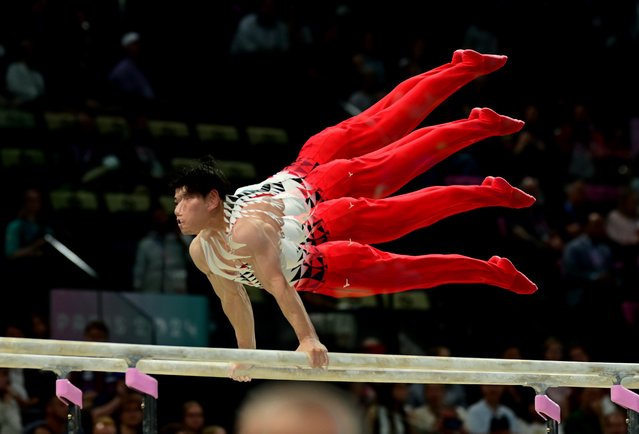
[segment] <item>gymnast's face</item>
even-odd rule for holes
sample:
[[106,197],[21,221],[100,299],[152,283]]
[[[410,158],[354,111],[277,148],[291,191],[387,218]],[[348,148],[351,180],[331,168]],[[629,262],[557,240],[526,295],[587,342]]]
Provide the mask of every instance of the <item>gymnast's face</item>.
[[181,232],[186,235],[196,235],[202,230],[206,228],[211,219],[211,205],[210,194],[204,197],[200,194],[188,192],[185,187],[175,189],[175,208],[174,212],[176,216],[177,222]]

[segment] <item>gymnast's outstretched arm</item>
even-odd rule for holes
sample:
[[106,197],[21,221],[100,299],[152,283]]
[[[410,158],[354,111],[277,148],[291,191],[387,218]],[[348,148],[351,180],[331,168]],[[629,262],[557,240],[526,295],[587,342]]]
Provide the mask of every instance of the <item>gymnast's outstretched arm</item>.
[[[216,294],[220,299],[223,310],[229,320],[235,331],[238,348],[255,349],[256,345],[254,319],[251,303],[245,288],[242,284],[217,276],[210,271],[205,259],[201,244],[196,237],[191,244],[189,250],[192,258],[197,268],[205,274],[212,286]],[[237,370],[248,367],[234,364],[229,373],[230,377],[237,381],[250,381],[250,377],[236,375]]]
[[243,217],[236,222],[232,231],[232,238],[235,243],[242,246],[235,252],[250,259],[246,260],[252,268],[255,275],[266,291],[273,295],[286,319],[292,326],[299,341],[298,351],[307,353],[311,367],[326,367],[328,363],[327,349],[320,341],[313,325],[300,297],[296,290],[290,286],[282,273],[280,263],[279,239],[280,235],[278,228],[259,218]]

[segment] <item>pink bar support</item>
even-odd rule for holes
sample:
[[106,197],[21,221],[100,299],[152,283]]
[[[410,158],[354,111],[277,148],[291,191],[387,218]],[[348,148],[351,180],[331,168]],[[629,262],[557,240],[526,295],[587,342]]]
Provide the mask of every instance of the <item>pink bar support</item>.
[[152,396],[157,399],[158,397],[158,383],[156,379],[148,375],[141,372],[136,368],[128,368],[125,374],[125,381],[127,386],[138,391],[146,394]]
[[63,402],[68,405],[70,404],[74,404],[80,408],[82,408],[83,403],[83,399],[82,392],[79,388],[75,386],[67,379],[57,379],[56,382],[56,396]]
[[628,389],[621,385],[612,385],[611,392],[611,400],[615,403],[627,409],[632,411],[639,412],[639,394],[636,393]]
[[559,405],[553,401],[546,395],[540,394],[535,396],[535,401],[534,403],[536,412],[544,419],[551,418],[560,424],[561,418],[561,410]]

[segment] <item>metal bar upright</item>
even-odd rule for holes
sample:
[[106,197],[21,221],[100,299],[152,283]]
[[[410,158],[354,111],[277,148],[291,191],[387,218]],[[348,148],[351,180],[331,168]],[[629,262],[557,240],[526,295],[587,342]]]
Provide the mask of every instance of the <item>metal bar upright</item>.
[[82,391],[71,383],[68,379],[58,379],[56,382],[56,396],[69,407],[67,415],[68,420],[67,425],[67,434],[82,434],[82,427],[81,412],[83,401]]
[[611,389],[611,401],[624,408],[627,410],[627,424],[628,434],[639,434],[639,394],[636,393],[619,384],[614,384]]
[[549,434],[559,434],[559,425],[561,418],[561,413],[560,406],[549,398],[546,394],[536,394],[534,403],[536,412],[546,421],[546,432]]
[[125,382],[128,387],[137,391],[143,394],[143,401],[142,405],[143,415],[143,434],[157,434],[157,409],[158,383],[156,379],[144,373],[133,367],[126,370],[125,377]]

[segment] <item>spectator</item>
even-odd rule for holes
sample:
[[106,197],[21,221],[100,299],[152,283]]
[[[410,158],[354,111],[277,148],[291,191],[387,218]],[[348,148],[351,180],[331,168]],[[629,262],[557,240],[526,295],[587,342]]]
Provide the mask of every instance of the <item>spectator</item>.
[[424,405],[408,410],[408,419],[410,424],[413,428],[412,432],[416,434],[431,434],[440,433],[448,429],[463,430],[463,422],[465,415],[465,408],[452,406],[445,403],[445,397],[446,385],[442,384],[423,384]]
[[32,422],[24,427],[22,434],[66,434],[68,426],[68,406],[60,399],[56,396],[52,394],[49,398],[45,406],[44,418]]
[[136,113],[141,111],[145,113],[148,108],[148,104],[156,99],[155,91],[147,74],[142,65],[142,46],[140,34],[136,32],[128,32],[121,37],[121,44],[124,54],[120,61],[114,66],[108,76],[108,80],[112,87],[117,93],[121,107],[128,109],[132,109]]
[[[452,408],[463,408],[467,407],[467,402],[466,389],[465,385],[459,384],[446,384],[444,387],[444,391],[443,404]],[[424,384],[412,384],[410,388],[409,406],[414,407],[418,407],[425,404]],[[447,345],[435,345],[426,351],[426,356],[445,357],[451,357],[453,356],[451,348]]]
[[[536,198],[535,203],[520,213],[509,212],[506,216],[505,224],[506,232],[506,239],[511,250],[510,256],[514,262],[522,261],[523,266],[522,270],[534,280],[539,282],[546,290],[538,291],[538,299],[532,301],[538,305],[528,303],[526,308],[530,313],[536,309],[545,309],[549,314],[548,328],[553,329],[558,326],[552,323],[558,316],[553,315],[554,309],[558,309],[557,315],[563,303],[562,297],[553,288],[562,283],[561,264],[561,257],[565,243],[560,230],[553,218],[554,207],[548,201],[538,178],[531,176],[524,176],[519,185],[520,189]],[[520,315],[521,311],[515,314]]]
[[572,115],[569,121],[569,142],[570,150],[567,171],[574,178],[589,181],[596,180],[597,170],[597,162],[602,146],[603,138],[601,133],[593,118],[593,114],[591,108],[586,104],[580,102],[574,104],[572,108]]
[[[123,373],[117,373],[86,371],[74,371],[69,376],[70,382],[80,389],[83,394],[82,422],[85,433],[91,431],[95,421],[104,416],[114,417],[120,409],[127,392]],[[90,342],[108,342],[110,338],[109,328],[105,323],[99,320],[93,320],[86,324],[84,331],[84,340]]]
[[[237,101],[238,105],[236,109],[247,122],[274,122],[274,118],[269,118],[272,111],[269,101],[278,100],[278,106],[286,110],[290,107],[293,96],[289,91],[291,81],[300,79],[291,73],[295,64],[289,61],[290,55],[290,41],[288,24],[283,18],[279,10],[280,3],[276,0],[257,0],[255,10],[250,11],[241,17],[233,34],[229,50],[233,76],[243,84],[233,94],[232,102]],[[244,103],[250,99],[251,104]]]
[[174,218],[170,219],[167,210],[160,204],[156,204],[151,210],[151,230],[137,244],[135,260],[133,268],[133,288],[137,291],[147,293],[187,293],[188,264],[189,259],[188,252],[188,245],[191,239],[178,233]]
[[[384,86],[387,82],[388,75],[386,62],[378,42],[380,38],[380,34],[375,29],[364,29],[358,37],[359,39],[351,60],[353,69],[354,74],[371,73],[374,81],[379,87]],[[384,88],[384,94],[389,91]]]
[[240,20],[231,42],[230,53],[235,56],[250,54],[282,54],[289,51],[289,33],[288,26],[279,14],[278,5],[276,0],[259,0],[257,10],[246,14]]
[[203,434],[227,434],[227,431],[223,426],[219,425],[208,425],[203,428],[202,433]]
[[536,201],[533,205],[517,215],[513,215],[510,219],[512,242],[518,252],[528,252],[527,255],[534,254],[536,259],[551,262],[557,260],[563,250],[564,244],[560,231],[556,228],[549,217],[550,211],[538,178],[527,176],[521,180],[519,188],[525,192],[535,197]]
[[356,82],[355,85],[356,87],[350,95],[344,109],[351,115],[356,115],[364,111],[382,98],[384,94],[383,83],[380,83],[375,72],[371,69],[364,69],[357,72]]
[[[20,416],[23,424],[27,424],[42,417],[44,408],[44,402],[48,395],[43,394],[42,389],[47,386],[53,388],[54,373],[44,371],[19,368],[8,368],[8,391],[10,398],[18,403],[20,410]],[[6,315],[4,320],[5,326],[2,336],[13,338],[25,338],[25,327],[19,319],[6,319],[10,315]],[[0,384],[0,395],[2,395],[2,387]]]
[[604,389],[589,387],[584,388],[576,388],[575,392],[577,404],[573,410],[566,415],[563,427],[565,434],[603,434],[602,424],[603,416],[603,401]]
[[368,412],[370,407],[374,405],[377,399],[376,391],[371,384],[363,382],[349,382],[346,389],[355,405],[361,410],[363,415],[364,415]]
[[579,362],[590,362],[591,360],[590,354],[585,345],[579,341],[571,341],[568,346],[568,360]]
[[184,427],[182,423],[178,422],[171,422],[164,424],[159,430],[159,434],[190,434]]
[[591,213],[586,227],[583,233],[574,239],[566,243],[562,258],[566,290],[566,301],[569,317],[566,324],[575,336],[596,330],[598,334],[604,330],[598,325],[592,324],[591,318],[597,317],[601,323],[607,327],[617,324],[616,314],[619,307],[618,293],[616,279],[615,260],[609,239],[605,230],[605,219],[600,213]]
[[[566,360],[565,348],[564,341],[560,338],[551,334],[543,340],[541,351],[541,360],[558,361],[562,361]],[[559,405],[561,409],[561,414],[567,415],[572,410],[571,406],[574,392],[574,388],[566,386],[562,386],[558,387],[553,387],[548,389],[547,392],[548,397]]]
[[42,101],[45,95],[45,81],[43,76],[34,61],[34,48],[33,41],[29,39],[24,39],[20,42],[18,58],[7,66],[6,73],[6,89],[9,95],[10,102],[19,107],[37,107]]
[[466,422],[466,428],[470,434],[521,434],[520,422],[515,413],[512,409],[502,403],[502,398],[504,390],[504,386],[500,385],[487,385],[480,385],[481,398],[477,401],[468,407]]
[[431,68],[429,60],[430,48],[428,44],[427,38],[421,35],[416,35],[409,39],[403,55],[399,58],[397,66],[398,70],[398,75],[397,79],[404,80],[408,78],[425,72]]
[[[533,429],[537,426],[537,422],[542,422],[534,410],[534,401],[535,391],[530,387],[522,385],[505,385],[501,401],[505,405],[512,409],[522,422],[522,427]],[[501,354],[501,358],[506,359],[524,359],[521,349],[518,345],[513,344],[505,347]]]
[[143,397],[139,392],[127,391],[122,397],[122,402],[117,412],[117,430],[118,434],[142,434],[143,430],[143,422],[144,418],[143,409]]
[[627,186],[619,196],[617,206],[605,214],[605,228],[615,255],[621,286],[624,292],[621,297],[623,301],[637,302],[639,298],[636,289],[639,284],[639,273],[637,269],[639,258],[639,192]]
[[558,217],[560,229],[563,239],[567,241],[573,239],[582,233],[588,221],[588,216],[593,210],[593,205],[589,202],[586,191],[586,183],[580,179],[576,179],[567,183],[564,190],[565,195],[560,212]]
[[91,434],[117,434],[117,428],[115,422],[113,418],[109,416],[103,416],[96,419],[93,425],[93,428]]
[[[0,41],[0,77],[6,77],[7,60],[6,51],[5,45]],[[6,83],[0,83],[0,106],[5,105],[6,103]]]
[[205,424],[205,419],[204,410],[201,404],[195,400],[189,400],[183,404],[182,411],[182,425],[190,434],[202,434]]
[[0,367],[0,434],[20,434],[23,428],[20,406],[18,402],[19,397],[18,396],[11,386],[9,369]]
[[510,145],[513,149],[507,149],[507,155],[511,155],[512,160],[512,176],[526,175],[539,180],[540,187],[546,194],[545,199],[554,206],[560,195],[555,186],[565,181],[562,163],[557,147],[552,142],[552,134],[549,115],[541,104],[534,102],[527,102],[522,109],[523,115],[522,119],[526,123],[523,129],[512,137],[512,141],[504,141],[504,145]]
[[385,60],[381,53],[377,43],[378,35],[374,30],[365,29],[359,37],[359,41],[351,58],[352,70],[352,81],[351,88],[347,96],[347,100],[343,107],[349,115],[354,116],[365,110],[381,99],[387,92],[386,86],[388,75]]
[[606,231],[611,240],[619,246],[625,246],[636,247],[639,243],[639,193],[630,187],[626,187],[619,196],[617,206],[613,209],[609,211],[606,217]]
[[365,428],[369,433],[388,434],[407,434],[411,433],[412,426],[410,425],[407,407],[409,392],[409,385],[401,383],[378,383],[374,385],[376,392],[376,402],[368,408],[365,418]]
[[492,54],[498,53],[500,49],[499,38],[496,29],[498,23],[497,14],[492,3],[488,4],[477,4],[473,3],[470,8],[470,16],[471,21],[464,31],[462,47],[466,48],[470,48],[483,53]]
[[29,337],[37,339],[50,339],[50,333],[48,313],[35,312],[31,312],[29,316],[29,324],[26,330],[26,337]]
[[52,230],[44,220],[44,207],[42,193],[40,189],[33,187],[28,187],[23,192],[21,205],[15,218],[7,224],[5,243],[5,255],[10,259],[15,259],[31,257],[40,257],[43,253],[43,247],[46,243],[43,236],[48,233],[52,233]]
[[14,218],[8,222],[5,232],[5,256],[8,261],[8,282],[20,282],[21,291],[14,291],[16,309],[23,309],[27,306],[31,306],[30,309],[42,312],[48,311],[48,294],[47,279],[51,278],[51,256],[45,238],[46,234],[53,234],[53,229],[48,225],[44,204],[43,193],[38,187],[27,187],[22,192],[20,205]]
[[628,434],[628,426],[626,416],[623,410],[619,408],[615,408],[614,410],[604,416],[603,423],[603,429],[602,434]]

